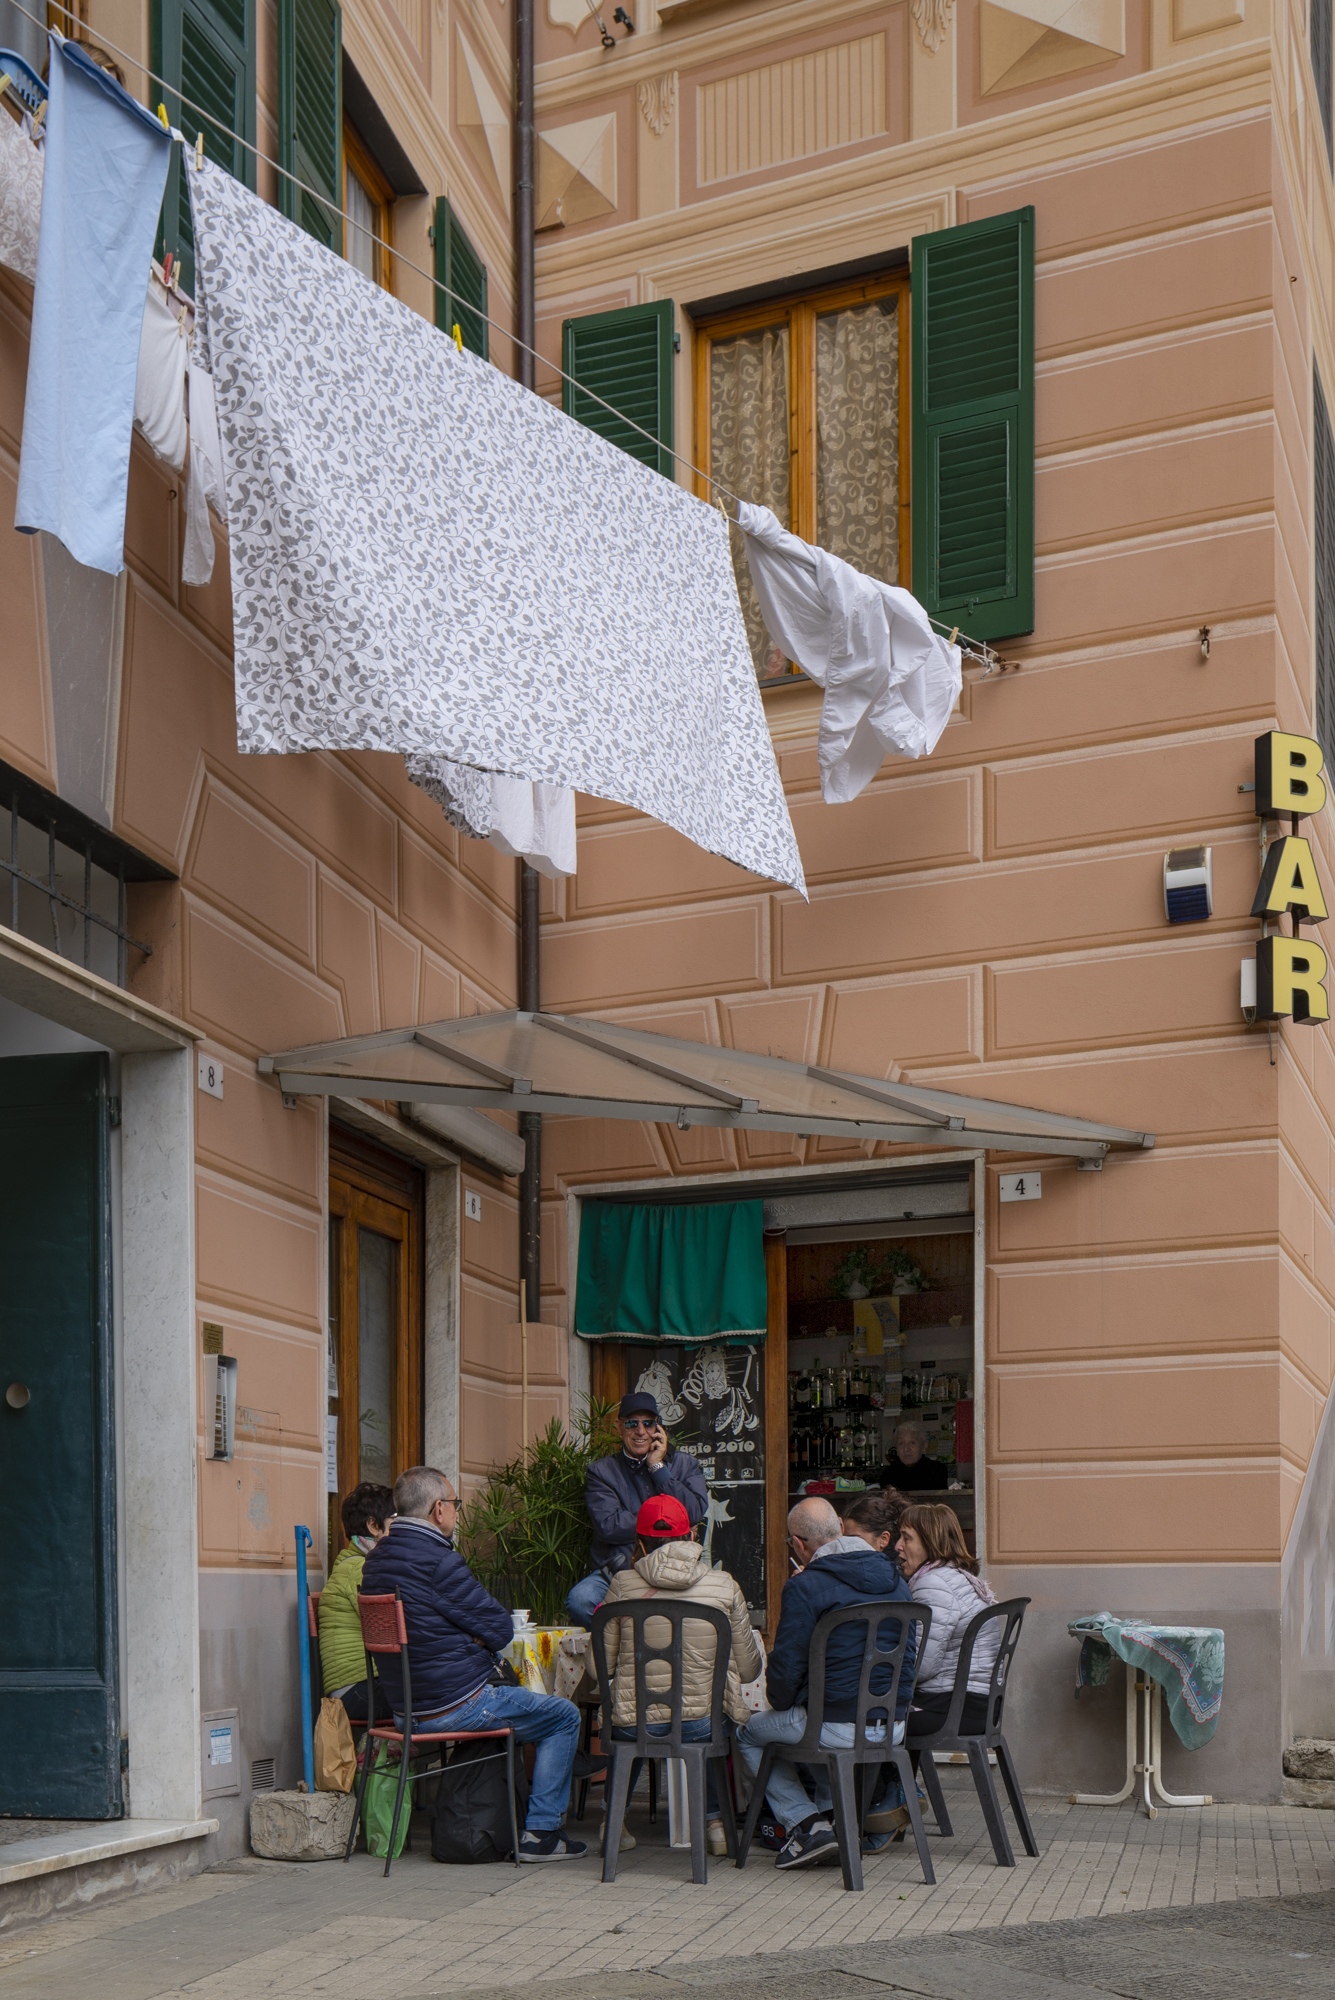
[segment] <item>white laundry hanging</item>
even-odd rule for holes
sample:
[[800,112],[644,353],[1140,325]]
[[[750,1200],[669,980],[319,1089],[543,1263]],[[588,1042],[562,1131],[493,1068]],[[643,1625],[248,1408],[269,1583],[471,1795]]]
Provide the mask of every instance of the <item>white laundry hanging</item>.
[[481,771],[439,757],[411,756],[404,759],[410,779],[441,805],[448,822],[472,838],[489,840],[501,853],[524,860],[550,879],[576,873],[575,799],[573,790]]
[[185,389],[190,340],[189,316],[183,303],[171,296],[156,275],[150,278],[141,337],[135,395],[134,423],[158,457],[178,472],[185,466],[187,442]]
[[186,518],[181,579],[188,585],[200,587],[211,581],[215,556],[215,545],[209,517],[210,504],[225,527],[227,518],[213,383],[207,371],[192,358],[188,372],[189,398],[189,457],[186,494]]
[[910,593],[863,574],[844,561],[787,533],[769,509],[743,503],[738,514],[752,580],[769,633],[824,691],[818,748],[823,798],[829,803],[850,802],[870,783],[888,752],[916,758],[932,753],[963,687],[960,650],[934,631],[924,609]]
[[749,655],[723,522],[715,511],[451,341],[210,162],[198,170],[187,153],[196,249],[196,304],[216,394],[228,501],[239,749],[245,752],[372,748],[421,754],[627,803],[759,875],[803,888],[802,868]]

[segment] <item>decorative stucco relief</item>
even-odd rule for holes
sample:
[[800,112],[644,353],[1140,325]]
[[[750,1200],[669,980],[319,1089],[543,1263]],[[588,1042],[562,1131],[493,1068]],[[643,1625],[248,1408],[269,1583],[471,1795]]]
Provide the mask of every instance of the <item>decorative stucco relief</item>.
[[949,29],[955,0],[912,0],[912,14],[920,40],[930,54],[936,54]]
[[491,192],[499,199],[508,218],[511,211],[511,134],[509,118],[480,61],[465,38],[456,30],[457,61],[455,118],[461,136]]
[[759,171],[886,134],[886,38],[883,31],[698,87],[698,183],[702,185]]
[[638,87],[638,106],[644,121],[655,137],[661,138],[675,115],[677,98],[678,72],[672,71],[653,79],[640,83]]
[[981,95],[988,96],[1050,80],[1116,59],[1125,53],[1124,0],[983,0],[979,10]]
[[537,133],[537,227],[541,229],[595,219],[615,211],[617,200],[616,171],[616,114],[611,113]]

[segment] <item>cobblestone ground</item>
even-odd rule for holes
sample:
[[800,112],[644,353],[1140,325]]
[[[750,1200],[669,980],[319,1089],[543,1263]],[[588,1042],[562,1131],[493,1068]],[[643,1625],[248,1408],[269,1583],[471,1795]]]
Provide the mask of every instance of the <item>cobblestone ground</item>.
[[185,1884],[18,1929],[0,1942],[0,1994],[11,2000],[144,2000],[186,1993],[214,2000],[404,2000],[480,2000],[522,1985],[526,2000],[606,2000],[632,1992],[658,2000],[812,2000],[884,1990],[954,2000],[1082,2000],[1111,1994],[1158,2000],[1254,1993],[1335,1994],[1335,1813],[1256,1805],[1163,1810],[1154,1822],[1127,1808],[1078,1807],[1038,1796],[1030,1801],[1041,1857],[997,1869],[971,1791],[949,1785],[956,1837],[932,1840],[938,1883],[927,1889],[908,1844],[865,1859],[866,1891],[846,1895],[837,1868],[781,1876],[758,1849],[744,1872],[717,1860],[704,1887],[689,1881],[689,1855],[667,1849],[665,1824],[650,1828],[642,1808],[629,1821],[640,1845],[621,1859],[617,1883],[603,1887],[596,1859],[544,1868],[446,1869],[430,1862],[421,1830],[386,1882],[372,1858],[302,1868],[248,1859],[224,1865]]

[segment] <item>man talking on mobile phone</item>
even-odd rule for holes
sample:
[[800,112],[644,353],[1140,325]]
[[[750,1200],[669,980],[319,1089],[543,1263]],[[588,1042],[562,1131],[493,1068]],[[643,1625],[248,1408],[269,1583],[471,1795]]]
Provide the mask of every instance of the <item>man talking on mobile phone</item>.
[[622,1440],[621,1450],[593,1463],[586,1472],[585,1499],[592,1526],[592,1572],[573,1586],[565,1602],[573,1621],[587,1628],[607,1592],[612,1577],[632,1561],[638,1512],[645,1500],[671,1497],[683,1504],[692,1528],[706,1516],[709,1492],[696,1458],[670,1445],[653,1395],[637,1390],[622,1397],[615,1426]]

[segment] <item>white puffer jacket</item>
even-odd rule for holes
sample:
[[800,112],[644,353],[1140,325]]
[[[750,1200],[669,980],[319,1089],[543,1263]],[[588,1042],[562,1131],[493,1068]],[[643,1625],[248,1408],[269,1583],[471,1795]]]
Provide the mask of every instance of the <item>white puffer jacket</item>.
[[[932,1622],[919,1667],[915,1691],[941,1693],[953,1690],[963,1634],[976,1615],[987,1605],[997,1602],[994,1593],[982,1579],[952,1565],[928,1562],[913,1574],[908,1583],[914,1600],[932,1607]],[[1005,1620],[998,1619],[986,1626],[980,1634],[972,1656],[968,1685],[970,1691],[987,1694]]]

